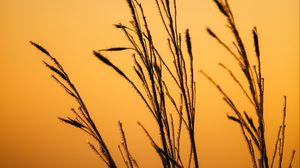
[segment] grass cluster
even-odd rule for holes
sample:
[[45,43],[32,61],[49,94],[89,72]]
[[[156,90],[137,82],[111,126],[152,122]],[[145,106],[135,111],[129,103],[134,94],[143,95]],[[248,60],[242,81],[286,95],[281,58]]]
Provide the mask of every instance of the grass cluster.
[[[197,154],[197,147],[195,138],[196,98],[196,83],[194,79],[194,72],[193,57],[191,37],[188,28],[183,35],[178,31],[177,8],[177,4],[176,0],[154,0],[156,4],[164,29],[167,34],[166,44],[168,45],[170,55],[162,55],[154,41],[141,3],[136,0],[126,0],[132,16],[130,21],[131,25],[116,24],[115,27],[123,32],[125,36],[130,43],[130,47],[115,47],[93,51],[94,56],[117,73],[130,84],[141,99],[154,118],[159,132],[160,141],[156,142],[152,136],[142,123],[137,123],[145,133],[159,157],[164,168],[199,167],[199,158]],[[286,108],[286,96],[284,99],[283,120],[278,132],[276,143],[272,157],[268,156],[268,151],[265,134],[264,111],[264,79],[262,75],[261,67],[259,41],[257,29],[254,27],[252,31],[257,61],[253,67],[247,55],[243,41],[240,36],[234,20],[233,14],[227,1],[214,0],[221,13],[225,16],[228,22],[228,26],[235,38],[234,40],[235,52],[217,36],[211,29],[207,29],[208,33],[219,42],[222,46],[226,48],[239,64],[249,86],[245,88],[231,70],[224,65],[220,64],[229,74],[242,90],[246,97],[255,109],[255,117],[257,121],[253,119],[252,113],[241,110],[237,108],[234,102],[212,78],[203,71],[200,72],[223,94],[223,98],[232,110],[234,115],[228,115],[228,119],[238,123],[241,128],[244,137],[253,163],[253,168],[266,168],[273,167],[276,157],[280,168],[281,167],[284,154],[284,147]],[[35,42],[30,43],[46,55],[49,60],[44,62],[53,74],[52,76],[70,96],[74,98],[78,104],[78,108],[72,108],[73,117],[63,118],[58,117],[60,120],[77,128],[89,134],[96,142],[95,144],[88,142],[88,144],[91,148],[107,166],[113,168],[117,166],[108,148],[79,93],[61,64],[44,48]],[[109,52],[121,52],[125,50],[131,50],[134,62],[133,68],[138,80],[133,80],[116,65],[103,54]],[[122,142],[118,147],[126,167],[130,168],[139,167],[138,163],[130,152],[125,133],[121,121],[119,125]],[[181,152],[183,128],[189,137],[190,152],[186,154]],[[165,63],[167,58],[172,58],[172,64]],[[182,161],[183,155],[189,158],[187,162]],[[295,152],[293,152],[290,166],[291,168]],[[174,83],[177,88],[171,88]],[[170,81],[168,77],[172,77]],[[166,106],[170,104],[173,106]]]
[[[228,119],[232,120],[240,125],[244,137],[253,163],[253,168],[266,168],[273,167],[277,150],[278,148],[278,163],[279,167],[282,167],[282,161],[284,153],[284,145],[285,129],[286,125],[285,121],[286,115],[286,96],[284,96],[283,115],[282,123],[279,127],[278,135],[276,141],[276,143],[271,162],[270,163],[267,148],[265,133],[264,104],[264,79],[262,75],[261,60],[258,32],[256,27],[252,28],[253,40],[256,57],[256,63],[251,64],[242,39],[236,25],[233,14],[227,1],[214,0],[220,12],[226,17],[228,26],[235,38],[233,42],[237,54],[226,44],[209,28],[207,28],[207,32],[221,44],[236,60],[239,65],[249,87],[247,88],[243,86],[240,81],[229,68],[227,68],[224,64],[220,63],[220,66],[226,70],[244,93],[244,95],[249,101],[255,110],[257,121],[253,121],[252,113],[244,111],[238,108],[228,94],[209,76],[203,71],[200,72],[213,83],[223,96],[224,101],[227,103],[234,113],[234,115],[227,115]],[[291,163],[295,153],[293,150]]]

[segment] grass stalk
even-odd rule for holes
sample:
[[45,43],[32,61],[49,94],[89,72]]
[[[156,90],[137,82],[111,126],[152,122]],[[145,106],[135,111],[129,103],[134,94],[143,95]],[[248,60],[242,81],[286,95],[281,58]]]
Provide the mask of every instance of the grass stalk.
[[[154,118],[154,124],[157,126],[159,141],[155,141],[152,134],[139,121],[138,124],[144,132],[154,150],[160,158],[162,166],[166,168],[175,168],[192,167],[199,168],[199,161],[197,150],[195,121],[196,117],[196,83],[194,75],[194,57],[191,37],[189,29],[185,30],[184,39],[178,29],[178,21],[177,0],[154,0],[164,29],[167,35],[166,44],[169,48],[169,54],[162,55],[156,44],[147,20],[142,4],[137,0],[126,0],[131,14],[130,26],[126,26],[120,23],[114,26],[123,32],[130,45],[129,47],[115,47],[94,51],[93,55],[102,63],[111,68],[122,78],[126,80],[133,88]],[[281,168],[284,157],[286,118],[286,99],[284,95],[283,115],[282,122],[279,128],[271,163],[269,158],[265,132],[264,103],[265,96],[258,31],[254,26],[252,32],[256,60],[251,63],[243,41],[236,25],[233,13],[227,0],[214,0],[219,10],[223,14],[234,37],[233,44],[234,50],[216,35],[211,29],[207,28],[208,34],[212,37],[234,57],[240,67],[240,71],[248,84],[244,87],[241,81],[225,64],[219,64],[230,76],[242,91],[243,95],[253,108],[254,112],[247,112],[239,108],[234,101],[213,78],[202,70],[200,71],[217,89],[221,94],[225,102],[231,109],[234,114],[227,114],[227,118],[239,125],[251,158],[253,168],[272,168],[275,162]],[[109,168],[117,168],[117,166],[83,99],[61,64],[44,48],[40,45],[31,41],[32,45],[44,54],[49,60],[43,62],[52,73],[52,77],[77,103],[78,108],[71,108],[74,117],[58,117],[61,121],[81,130],[91,136],[96,143],[87,142],[89,146]],[[132,67],[138,78],[134,80],[102,53],[117,52],[122,52],[131,50],[133,61]],[[127,168],[140,168],[130,152],[123,125],[120,121],[119,126],[122,141],[118,148],[122,158]],[[182,136],[185,128],[188,135],[189,148],[187,164],[182,159]],[[295,152],[293,150],[288,168],[292,168]],[[173,59],[173,64],[169,65],[165,60],[169,58]],[[176,88],[169,89],[174,83]],[[171,103],[171,107],[166,105]]]
[[43,61],[45,65],[49,68],[54,75],[51,75],[66,91],[72,97],[76,100],[79,106],[81,113],[77,113],[74,109],[70,110],[75,114],[75,119],[69,118],[63,118],[59,117],[60,120],[68,124],[80,129],[93,137],[94,140],[98,143],[98,147],[96,147],[92,143],[88,142],[88,144],[91,148],[100,158],[100,159],[104,161],[108,167],[112,168],[116,168],[116,165],[109,151],[109,150],[91,116],[89,111],[75,86],[72,82],[68,75],[61,64],[45,49],[40,45],[34,42],[30,41],[30,43],[49,58],[50,58],[50,63]]
[[[214,0],[220,12],[226,17],[228,25],[235,40],[233,43],[237,51],[238,55],[226,44],[209,28],[207,28],[207,33],[211,36],[229,52],[239,63],[241,71],[246,79],[248,86],[249,95],[245,88],[235,76],[231,70],[224,65],[220,64],[230,75],[239,86],[255,110],[257,121],[258,122],[254,123],[250,114],[245,112],[244,112],[246,119],[242,116],[241,110],[236,107],[231,99],[222,89],[217,83],[213,81],[211,77],[202,71],[201,71],[204,76],[215,85],[224,97],[225,102],[229,105],[236,115],[237,116],[228,116],[229,119],[237,123],[241,126],[243,135],[245,137],[252,160],[254,168],[258,167],[261,168],[269,168],[268,152],[266,144],[265,135],[264,103],[264,78],[262,77],[261,64],[261,57],[260,53],[258,32],[256,26],[252,30],[256,59],[256,64],[252,70],[252,68],[245,46],[236,25],[233,14],[227,0]],[[283,122],[279,130],[274,152],[271,163],[272,168],[276,154],[277,146],[279,147],[279,167],[281,168],[284,151],[284,139],[285,135],[284,131],[285,127],[286,105],[286,97],[284,97],[284,107]],[[257,154],[252,145],[253,141],[260,157],[256,157]]]

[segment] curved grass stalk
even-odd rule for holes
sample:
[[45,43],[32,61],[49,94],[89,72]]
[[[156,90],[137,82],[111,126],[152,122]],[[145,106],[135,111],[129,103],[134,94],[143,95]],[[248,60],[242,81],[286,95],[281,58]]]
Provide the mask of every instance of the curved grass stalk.
[[[262,77],[261,66],[261,58],[259,44],[258,32],[255,26],[252,31],[255,51],[256,56],[257,60],[256,64],[252,70],[251,65],[248,57],[243,40],[241,38],[235,22],[233,14],[227,0],[214,0],[220,12],[226,17],[228,25],[235,39],[233,43],[237,51],[238,55],[234,53],[232,49],[219,38],[211,29],[207,28],[208,34],[218,41],[238,62],[240,66],[242,72],[248,84],[249,96],[246,90],[241,84],[239,80],[233,74],[231,70],[224,65],[220,64],[231,76],[235,82],[239,85],[247,99],[249,100],[255,110],[256,117],[258,118],[258,122],[253,122],[252,118],[251,118],[249,113],[244,112],[246,120],[242,117],[241,112],[234,104],[230,97],[226,94],[218,84],[212,80],[212,78],[202,71],[202,74],[212,82],[222,94],[227,104],[229,105],[236,115],[237,116],[228,116],[229,119],[237,123],[241,126],[243,135],[247,143],[249,149],[253,164],[253,168],[269,168],[270,166],[268,154],[265,137],[264,106],[264,78]],[[284,107],[283,122],[280,127],[276,143],[274,152],[271,163],[271,168],[273,165],[275,156],[276,156],[277,147],[279,147],[279,158],[278,163],[281,168],[284,151],[283,153],[284,146],[284,142],[285,132],[284,134],[286,111],[286,103],[284,103]],[[255,146],[259,153],[259,157],[255,156],[257,155],[253,147],[252,142],[254,142]],[[284,97],[284,102],[286,102],[286,97]]]

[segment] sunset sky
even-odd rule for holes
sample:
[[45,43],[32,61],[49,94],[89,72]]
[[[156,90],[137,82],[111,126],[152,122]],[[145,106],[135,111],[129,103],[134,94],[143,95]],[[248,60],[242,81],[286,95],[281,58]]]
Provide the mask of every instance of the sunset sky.
[[[153,124],[154,119],[141,100],[129,84],[111,69],[99,62],[93,55],[93,50],[114,47],[129,47],[128,42],[121,31],[115,28],[113,24],[121,23],[125,25],[130,25],[131,14],[125,0],[0,0],[0,63],[0,168],[89,168],[104,167],[105,165],[87,145],[87,141],[93,142],[91,138],[80,131],[59,121],[57,117],[73,116],[69,108],[77,107],[76,102],[67,95],[61,87],[50,77],[51,73],[41,62],[48,59],[30,44],[30,40],[40,43],[59,60],[80,92],[119,167],[126,167],[123,163],[117,147],[121,140],[118,121],[122,121],[128,140],[129,147],[140,166],[146,168],[161,167],[161,162],[143,131],[136,123],[141,122],[156,139],[159,135],[157,127]],[[195,63],[195,79],[197,83],[196,136],[200,168],[231,168],[252,167],[251,159],[239,126],[226,118],[226,114],[234,114],[222,99],[222,95],[217,90],[199,71],[203,70],[212,76],[237,103],[239,107],[254,114],[247,100],[231,78],[217,63],[222,62],[244,79],[233,57],[205,32],[208,26],[233,48],[231,31],[226,27],[226,20],[211,0],[178,0],[178,19],[179,30],[183,33],[189,27],[192,41]],[[287,120],[284,166],[287,167],[293,149],[296,149],[294,168],[299,168],[299,19],[299,0],[229,0],[240,32],[250,56],[255,56],[251,31],[253,26],[257,26],[261,47],[262,69],[265,80],[265,116],[267,147],[270,156],[273,152],[278,129],[281,123],[283,107],[283,96],[287,95]],[[154,0],[141,0],[155,41],[161,52],[171,57],[167,45],[166,36]],[[136,79],[132,66],[133,62],[130,51],[106,55],[132,78]],[[188,144],[184,150],[189,151]]]

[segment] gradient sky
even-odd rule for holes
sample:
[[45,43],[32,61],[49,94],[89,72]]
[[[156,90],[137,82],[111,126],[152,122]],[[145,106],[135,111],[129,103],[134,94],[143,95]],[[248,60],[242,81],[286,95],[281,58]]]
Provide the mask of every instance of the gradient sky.
[[[143,132],[136,122],[140,120],[149,129],[151,134],[158,136],[158,132],[152,123],[154,120],[137,95],[129,85],[109,68],[100,63],[92,54],[93,50],[116,46],[129,46],[121,31],[114,28],[112,24],[121,23],[129,25],[130,13],[125,0],[25,0],[0,0],[0,74],[1,78],[0,91],[0,168],[87,168],[103,167],[103,164],[89,148],[85,142],[91,138],[75,129],[60,122],[57,116],[71,116],[70,108],[76,105],[50,77],[50,73],[40,61],[46,57],[29,44],[29,40],[33,40],[48,49],[63,65],[77,86],[88,106],[113,155],[120,167],[124,167],[117,146],[121,140],[117,123],[121,119],[128,138],[128,142],[132,152],[141,167],[160,167],[160,161]],[[192,0],[178,2],[180,32],[184,32],[186,28],[190,28],[195,58],[197,88],[197,100],[196,137],[198,148],[200,167],[213,168],[251,167],[251,161],[243,138],[238,125],[234,124],[225,117],[232,113],[218,92],[198,71],[202,68],[218,82],[223,85],[225,90],[238,100],[238,106],[247,109],[246,99],[240,99],[241,94],[225,72],[217,65],[220,61],[237,72],[238,69],[232,57],[205,32],[208,25],[227,42],[231,44],[232,36],[226,26],[226,21],[215,5],[212,0]],[[251,30],[253,26],[257,26],[260,38],[263,72],[265,79],[265,112],[267,144],[272,153],[278,128],[281,122],[283,103],[283,95],[287,95],[286,160],[283,164],[287,165],[293,149],[297,150],[294,162],[295,168],[299,168],[299,4],[299,0],[263,0],[239,1],[231,0],[230,3],[249,54],[254,56]],[[164,32],[153,0],[142,0],[155,42],[159,45],[162,52],[168,54]],[[112,60],[132,76],[130,52],[112,55]]]

